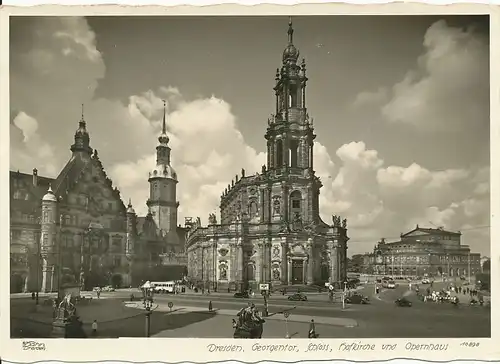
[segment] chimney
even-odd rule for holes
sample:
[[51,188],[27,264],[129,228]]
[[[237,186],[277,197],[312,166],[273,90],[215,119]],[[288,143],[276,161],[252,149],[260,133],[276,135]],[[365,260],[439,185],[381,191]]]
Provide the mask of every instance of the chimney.
[[36,187],[37,187],[38,183],[38,177],[37,170],[35,167],[33,170],[33,186]]

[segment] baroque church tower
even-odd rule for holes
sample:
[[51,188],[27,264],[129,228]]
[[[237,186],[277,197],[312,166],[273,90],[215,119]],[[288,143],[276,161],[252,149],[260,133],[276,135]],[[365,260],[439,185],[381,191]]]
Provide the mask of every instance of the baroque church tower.
[[332,216],[332,226],[320,219],[319,196],[322,183],[315,173],[313,164],[314,132],[313,122],[308,115],[306,101],[307,78],[305,60],[298,62],[300,54],[293,42],[293,30],[291,18],[288,25],[288,42],[282,54],[281,66],[277,70],[274,84],[275,110],[268,120],[265,135],[267,147],[267,161],[259,174],[247,175],[243,169],[222,193],[220,207],[222,224],[218,224],[214,214],[209,215],[208,227],[202,227],[200,218],[190,229],[186,243],[188,258],[188,271],[191,279],[211,283],[214,288],[243,290],[249,288],[258,289],[259,284],[272,284],[274,288],[290,285],[308,285],[329,283],[340,288],[346,277],[347,269],[347,220],[336,215]]
[[164,112],[162,124],[162,132],[158,139],[159,142],[156,148],[156,166],[149,174],[150,194],[147,205],[155,223],[157,228],[163,231],[165,234],[176,229],[177,225],[177,215],[179,203],[176,199],[176,186],[178,182],[177,175],[171,164],[171,149],[168,145],[169,139],[166,133],[166,103],[164,100]]
[[271,179],[282,180],[282,199],[274,198],[271,216],[272,220],[283,219],[289,222],[299,220],[305,223],[319,223],[319,191],[322,184],[316,176],[313,167],[313,149],[315,136],[312,121],[308,116],[306,104],[306,86],[308,79],[306,75],[306,66],[304,58],[298,65],[299,53],[293,42],[293,26],[290,18],[288,32],[288,44],[283,53],[281,68],[277,69],[275,78],[276,84],[274,88],[276,101],[276,110],[269,121],[265,137],[267,141],[267,169],[266,173]]

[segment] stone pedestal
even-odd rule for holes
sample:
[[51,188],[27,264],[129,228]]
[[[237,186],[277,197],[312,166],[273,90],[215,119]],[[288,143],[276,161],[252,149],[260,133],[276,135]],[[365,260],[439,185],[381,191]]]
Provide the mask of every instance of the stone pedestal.
[[52,329],[51,336],[53,338],[65,338],[68,324],[64,319],[60,318],[56,318],[52,325]]

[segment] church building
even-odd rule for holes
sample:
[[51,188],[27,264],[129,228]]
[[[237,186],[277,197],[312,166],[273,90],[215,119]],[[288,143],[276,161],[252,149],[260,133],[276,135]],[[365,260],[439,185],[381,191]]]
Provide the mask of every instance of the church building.
[[319,196],[322,183],[315,173],[313,147],[315,138],[313,120],[309,117],[306,102],[306,65],[304,59],[298,64],[299,52],[293,43],[294,30],[290,20],[288,32],[288,44],[283,52],[281,68],[277,69],[274,89],[276,110],[268,121],[265,137],[267,144],[267,162],[259,173],[247,177],[243,169],[228,186],[221,196],[220,209],[221,220],[218,224],[214,213],[209,216],[208,226],[203,227],[198,217],[188,233],[186,244],[189,279],[207,288],[220,290],[257,288],[259,283],[270,283],[275,290],[278,286],[323,284],[327,281],[339,286],[347,277],[347,221],[333,215],[333,225],[326,224],[319,215]]
[[107,176],[96,150],[90,147],[90,138],[83,115],[74,137],[70,159],[56,178],[42,177],[35,168],[32,174],[10,171],[10,250],[11,292],[53,292],[65,284],[80,285],[81,289],[89,290],[96,286],[112,285],[125,287],[135,285],[145,280],[162,280],[181,279],[186,272],[187,261],[184,253],[185,229],[177,225],[177,211],[179,204],[176,200],[177,175],[170,163],[170,150],[166,133],[166,117],[164,112],[162,130],[157,147],[157,163],[149,175],[150,195],[146,203],[150,212],[144,217],[137,217],[130,201],[128,207],[124,205],[118,189]]

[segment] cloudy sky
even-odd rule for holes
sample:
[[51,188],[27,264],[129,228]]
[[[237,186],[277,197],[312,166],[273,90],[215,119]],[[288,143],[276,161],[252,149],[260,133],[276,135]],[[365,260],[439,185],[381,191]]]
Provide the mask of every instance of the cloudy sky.
[[[221,192],[242,168],[253,174],[265,163],[265,130],[268,116],[274,111],[274,76],[287,42],[287,17],[162,17],[11,18],[10,86],[11,90],[11,169],[29,173],[36,166],[42,175],[55,177],[70,157],[70,148],[83,103],[92,146],[97,149],[106,170],[126,201],[130,196],[138,213],[145,214],[148,191],[148,171],[153,167],[164,98],[168,100],[168,129],[175,168],[179,176],[180,223],[185,216],[199,216],[205,224],[209,213],[217,210]],[[395,239],[417,225],[463,231],[464,243],[473,246],[473,250],[489,256],[489,29],[487,17],[397,16],[294,17],[294,42],[307,62],[309,82],[307,93],[309,114],[314,118],[317,135],[315,167],[324,184],[321,194],[321,216],[330,224],[332,213],[348,217],[351,255],[370,250],[379,238]]]

